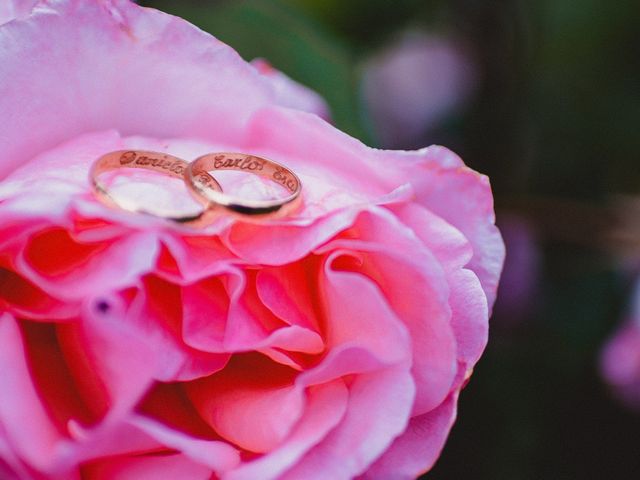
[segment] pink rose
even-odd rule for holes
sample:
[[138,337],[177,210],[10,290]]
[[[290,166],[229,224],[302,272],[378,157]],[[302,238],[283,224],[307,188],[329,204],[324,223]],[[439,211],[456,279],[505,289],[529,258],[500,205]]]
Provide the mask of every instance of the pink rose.
[[[486,344],[488,313],[494,300],[505,249],[494,223],[490,184],[447,149],[435,146],[411,153],[370,149],[313,114],[283,106],[288,96],[225,45],[178,18],[122,0],[51,0],[37,3],[10,0],[0,38],[0,318],[0,477],[14,479],[283,479],[412,478],[433,466],[455,418],[457,398]],[[155,217],[110,209],[98,202],[88,187],[87,172],[92,161],[105,152],[122,148],[166,151],[189,160],[210,151],[247,151],[282,162],[299,174],[304,186],[302,208],[290,217],[255,224],[223,217],[205,229],[186,228]],[[141,201],[183,201],[173,196],[159,199],[142,182],[136,194]]]

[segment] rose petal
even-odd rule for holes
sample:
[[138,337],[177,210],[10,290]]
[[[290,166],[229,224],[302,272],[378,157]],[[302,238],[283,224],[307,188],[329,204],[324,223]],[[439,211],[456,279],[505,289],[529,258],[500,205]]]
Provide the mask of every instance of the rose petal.
[[240,461],[240,457],[238,451],[227,443],[219,441],[214,441],[199,439],[187,434],[168,428],[164,423],[155,421],[143,416],[139,415],[131,418],[129,422],[160,442],[163,445],[181,452],[188,458],[201,465],[206,466],[218,472],[223,472],[231,469],[237,465]]
[[432,146],[413,155],[415,161],[408,161],[403,165],[407,175],[412,177],[412,182],[419,202],[462,232],[469,241],[473,249],[473,256],[467,267],[476,273],[486,294],[489,307],[493,306],[505,254],[505,248],[500,234],[496,226],[491,189],[488,178],[464,166],[462,160],[445,147]]
[[76,317],[79,313],[80,307],[79,303],[62,302],[52,297],[41,289],[13,271],[2,267],[0,262],[0,310],[6,310],[15,315],[31,319],[52,321],[59,320],[65,320]]
[[307,453],[294,467],[281,477],[282,480],[305,479],[350,479],[361,473],[380,455],[386,450],[393,439],[403,432],[408,422],[415,392],[414,384],[410,374],[404,367],[395,367],[384,370],[356,376],[349,390],[349,401],[347,411],[339,425],[326,436],[324,440]]
[[439,261],[445,270],[450,291],[449,303],[452,310],[451,323],[456,336],[458,358],[465,369],[473,366],[479,358],[486,345],[488,336],[488,311],[485,293],[475,273],[464,268],[469,262],[473,254],[470,243],[459,230],[421,206],[413,204],[396,204],[388,207],[414,232]]
[[295,371],[273,362],[257,354],[236,355],[222,371],[205,379],[190,383],[185,387],[195,406],[202,416],[221,436],[246,450],[259,453],[271,451],[284,440],[303,412],[304,404],[304,394],[302,389],[294,385],[293,380]]
[[275,68],[267,61],[263,59],[255,59],[250,62],[262,76],[268,80],[275,92],[276,99],[278,104],[287,107],[315,114],[328,121],[330,117],[329,107],[326,102],[319,94],[307,87],[293,80],[289,77]]
[[[322,300],[321,307],[324,317],[331,320],[323,322],[321,327],[329,353],[318,366],[305,372],[300,376],[299,381],[310,384],[328,381],[350,373],[358,373],[386,365],[406,363],[411,360],[410,340],[403,324],[391,309],[378,287],[366,277],[361,274],[339,270],[335,267],[341,257],[353,255],[349,250],[335,250],[325,256],[318,282],[318,295]],[[353,297],[360,299],[357,303],[352,301]]]
[[17,258],[16,267],[20,273],[44,290],[60,298],[73,301],[95,295],[99,291],[114,291],[137,283],[140,277],[148,272],[153,271],[159,249],[156,236],[152,233],[130,234],[108,243],[102,242],[91,244],[76,242],[65,230],[55,229],[42,232],[30,238],[22,257]]
[[336,130],[316,117],[305,113],[270,107],[261,110],[252,117],[247,136],[247,148],[262,151],[267,157],[273,151],[295,171],[323,178],[331,178],[337,188],[375,198],[385,194],[410,181],[419,202],[462,232],[470,241],[474,254],[469,266],[479,277],[487,296],[489,305],[493,304],[504,255],[504,245],[496,227],[490,186],[487,177],[465,167],[461,159],[444,147],[434,146],[415,152],[402,152],[374,150]]
[[0,25],[11,21],[15,19],[21,19],[29,15],[38,0],[6,0],[0,4]]
[[[0,96],[5,99],[0,108],[0,117],[13,119],[0,132],[2,177],[37,152],[42,152],[61,141],[87,131],[117,127],[122,131],[162,137],[168,135],[226,139],[235,139],[251,112],[274,99],[267,82],[229,47],[183,20],[152,9],[144,9],[128,1],[87,2],[76,0],[64,0],[51,5],[43,3],[36,7],[33,14],[23,21],[4,24],[0,32],[0,42],[3,46],[0,55]],[[50,45],[70,45],[74,47],[51,49]],[[33,99],[27,105],[22,98]],[[132,105],[146,105],[132,110]]]
[[211,470],[206,466],[195,462],[180,454],[167,454],[165,455],[123,456],[95,462],[84,467],[82,477],[88,480],[174,480],[180,478],[192,480],[207,480],[211,478]]
[[414,479],[432,468],[440,454],[456,416],[457,393],[452,393],[443,404],[431,412],[412,418],[405,432],[393,442],[391,446],[367,471],[361,478],[370,480],[387,478],[400,479]]
[[1,424],[0,426],[0,478],[24,480],[31,480],[32,476],[14,452],[11,447],[8,440],[8,436]]
[[156,353],[154,360],[155,370],[155,378],[164,382],[180,380],[186,381],[208,375],[223,368],[230,356],[223,354],[211,353],[192,348],[183,337],[183,323],[186,309],[192,307],[191,303],[182,303],[192,299],[183,297],[183,292],[179,287],[154,276],[146,276],[143,282],[144,287],[138,294],[136,301],[138,311],[133,311],[128,319],[129,325],[137,331],[137,335],[141,338],[145,338],[145,343],[153,350],[162,354]]
[[319,328],[317,316],[313,306],[313,296],[315,292],[315,278],[309,278],[314,266],[310,261],[303,261],[276,268],[264,268],[258,274],[256,280],[256,288],[261,301],[278,317],[291,325],[295,325],[318,331]]
[[304,414],[283,443],[276,449],[257,459],[243,464],[226,475],[224,480],[253,480],[257,478],[264,480],[275,479],[294,464],[304,454],[316,445],[342,419],[347,407],[348,397],[348,391],[343,382],[339,380],[327,384],[314,386],[309,389],[307,395],[307,401]]
[[409,331],[412,344],[413,360],[412,370],[417,390],[413,414],[419,414],[429,411],[441,403],[449,392],[456,373],[456,344],[450,322],[451,316],[449,289],[442,267],[415,237],[411,231],[405,227],[384,209],[379,209],[374,213],[362,213],[349,234],[357,239],[339,237],[323,246],[319,252],[337,249],[360,252],[361,265],[348,265],[343,268],[364,274],[376,284],[399,319],[403,321]]
[[0,318],[0,344],[4,347],[0,348],[0,392],[11,392],[10,396],[4,393],[0,408],[0,423],[3,427],[13,450],[31,465],[40,470],[44,470],[51,464],[59,444],[64,439],[48,416],[32,380],[26,358],[23,340],[16,320],[9,314],[5,313]]

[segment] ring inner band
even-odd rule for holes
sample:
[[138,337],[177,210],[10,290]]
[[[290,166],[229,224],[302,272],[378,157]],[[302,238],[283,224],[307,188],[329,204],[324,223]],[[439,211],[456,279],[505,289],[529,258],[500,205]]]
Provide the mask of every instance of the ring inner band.
[[[130,168],[150,170],[164,175],[183,180],[188,167],[189,163],[177,157],[164,153],[150,151],[132,150],[120,150],[103,155],[94,162],[91,168],[89,176],[91,184],[99,199],[108,205],[113,206],[129,211],[154,215],[182,223],[194,222],[201,218],[204,211],[194,215],[160,215],[135,207],[125,206],[111,195],[106,185],[100,181],[100,176],[106,172],[126,168]],[[206,188],[221,192],[222,188],[216,180],[205,172],[203,177],[208,179]]]
[[[189,165],[185,174],[185,180],[187,184],[201,202],[204,200],[207,204],[219,205],[233,212],[244,215],[260,215],[277,214],[281,216],[291,211],[299,202],[302,185],[300,179],[291,170],[276,162],[250,154],[224,152],[208,154],[198,158]],[[246,199],[226,194],[212,187],[209,172],[218,170],[232,170],[245,172],[257,175],[283,186],[289,194],[282,198],[262,200]]]

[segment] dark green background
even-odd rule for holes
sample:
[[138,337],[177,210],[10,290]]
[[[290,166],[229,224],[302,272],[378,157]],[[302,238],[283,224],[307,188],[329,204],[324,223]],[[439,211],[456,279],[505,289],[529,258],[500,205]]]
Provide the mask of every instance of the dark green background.
[[452,0],[287,0],[149,1],[140,2],[182,16],[236,48],[244,58],[265,57],[276,67],[321,93],[330,103],[335,125],[371,145],[376,145],[358,89],[364,60],[390,41],[400,31],[409,27],[455,35],[471,45],[482,74],[478,91],[464,111],[431,133],[425,142],[450,145],[472,167],[491,176],[497,206],[498,224],[508,212],[529,220],[534,227],[542,253],[541,274],[533,306],[515,318],[493,317],[490,344],[461,398],[459,419],[441,458],[427,479],[519,480],[538,479],[640,479],[640,415],[622,407],[613,398],[597,374],[597,357],[603,341],[622,320],[632,280],[622,267],[621,249],[639,257],[633,246],[610,241],[612,230],[629,227],[616,221],[615,195],[640,193],[640,37],[639,33],[640,3],[636,0]]

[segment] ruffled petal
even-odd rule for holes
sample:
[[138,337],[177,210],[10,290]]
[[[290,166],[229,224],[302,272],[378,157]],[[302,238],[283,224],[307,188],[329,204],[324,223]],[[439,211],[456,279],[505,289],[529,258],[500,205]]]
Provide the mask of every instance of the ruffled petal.
[[420,414],[431,410],[441,403],[450,391],[456,372],[457,364],[456,359],[457,347],[451,323],[450,290],[445,273],[442,267],[418,239],[392,215],[384,209],[379,209],[374,213],[362,214],[350,232],[329,242],[317,251],[321,252],[336,249],[358,252],[360,262],[356,264],[344,265],[345,269],[362,273],[376,284],[399,319],[404,323],[410,334],[413,356],[412,372],[416,385],[416,399],[414,405],[414,414]]
[[416,204],[403,203],[387,206],[407,227],[409,227],[441,264],[444,270],[450,290],[451,323],[455,333],[458,358],[464,369],[469,369],[477,362],[486,345],[488,338],[488,317],[487,298],[476,274],[471,270],[464,268],[472,258],[473,252],[471,244],[459,230],[424,207]]
[[186,387],[189,396],[205,421],[224,438],[247,451],[262,453],[271,451],[284,440],[303,413],[305,400],[303,389],[295,385],[293,381],[296,372],[289,368],[270,361],[264,356],[253,354],[236,355],[222,371],[205,379],[190,383]]
[[[505,255],[505,247],[501,236],[495,224],[495,218],[492,193],[488,178],[464,166],[462,160],[449,150],[439,146],[433,146],[414,153],[402,163],[407,176],[411,179],[418,201],[432,212],[441,217],[465,235],[473,249],[473,256],[467,265],[478,277],[486,295],[489,307],[493,305]],[[390,161],[395,159],[390,155]]]
[[348,391],[343,382],[339,380],[327,384],[319,385],[310,388],[307,393],[307,400],[304,414],[283,443],[271,452],[255,460],[244,463],[224,476],[224,480],[253,480],[257,478],[264,480],[275,479],[294,464],[307,452],[323,439],[339,422],[343,417],[346,411],[348,400]]
[[408,422],[415,392],[413,380],[405,367],[395,367],[375,372],[356,376],[349,389],[349,398],[347,410],[343,419],[322,441],[312,449],[292,468],[282,476],[280,480],[309,479],[325,479],[348,480],[360,474],[379,456],[386,450],[394,439],[404,431]]
[[431,412],[412,418],[405,432],[395,440],[391,446],[367,471],[361,478],[370,480],[391,478],[399,480],[407,480],[414,479],[432,468],[440,454],[456,417],[457,393],[452,393],[443,404]]
[[20,457],[39,470],[46,470],[50,468],[56,452],[64,438],[49,417],[31,377],[25,353],[25,348],[18,324],[12,316],[6,313],[0,316],[0,386],[1,392],[11,392],[11,394],[4,394],[0,403],[0,421],[10,446]]

